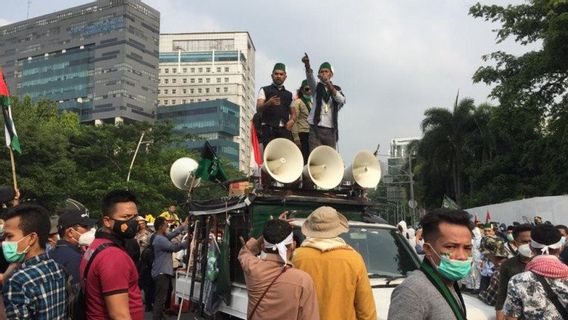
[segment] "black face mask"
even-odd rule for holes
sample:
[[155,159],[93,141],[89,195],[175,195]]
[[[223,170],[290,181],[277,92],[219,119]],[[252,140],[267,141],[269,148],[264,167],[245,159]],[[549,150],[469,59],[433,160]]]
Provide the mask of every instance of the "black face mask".
[[131,239],[137,234],[139,226],[135,216],[129,220],[119,220],[113,219],[115,222],[112,230],[114,234],[121,238],[126,239]]

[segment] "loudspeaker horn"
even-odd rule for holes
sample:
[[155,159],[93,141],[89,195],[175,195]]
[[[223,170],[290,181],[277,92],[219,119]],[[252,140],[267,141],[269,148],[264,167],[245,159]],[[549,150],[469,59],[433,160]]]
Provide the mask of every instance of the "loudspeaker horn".
[[381,178],[381,168],[379,160],[370,152],[365,150],[357,153],[354,158],[351,166],[345,169],[344,180],[353,181],[363,188],[375,188],[378,184]]
[[172,165],[170,169],[170,176],[171,180],[175,186],[179,189],[184,190],[188,190],[192,181],[193,180],[193,187],[198,187],[200,180],[199,178],[193,179],[193,175],[198,166],[197,162],[191,158],[187,157],[183,157],[176,160]]
[[265,148],[263,157],[264,163],[263,167],[273,179],[281,183],[291,183],[297,180],[301,176],[303,167],[303,157],[299,148],[290,140],[282,138],[276,138],[269,143]]
[[332,189],[338,186],[342,180],[344,172],[344,164],[342,159],[338,152],[333,148],[323,145],[315,148],[310,154],[306,165],[304,168],[304,175],[310,179],[315,185],[324,190]]

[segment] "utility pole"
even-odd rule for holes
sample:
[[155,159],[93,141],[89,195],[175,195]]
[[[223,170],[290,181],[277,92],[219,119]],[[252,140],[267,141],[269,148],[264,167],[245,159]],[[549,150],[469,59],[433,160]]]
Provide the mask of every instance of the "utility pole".
[[416,208],[417,204],[414,197],[414,182],[413,178],[412,161],[412,153],[409,147],[408,149],[409,169],[408,176],[409,174],[410,184],[410,195],[411,199],[410,201],[411,203],[410,208],[411,206],[412,217],[413,221],[415,218]]

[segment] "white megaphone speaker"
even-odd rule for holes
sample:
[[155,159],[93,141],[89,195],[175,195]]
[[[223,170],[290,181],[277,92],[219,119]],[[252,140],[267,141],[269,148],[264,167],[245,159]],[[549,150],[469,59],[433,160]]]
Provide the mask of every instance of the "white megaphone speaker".
[[299,148],[290,140],[282,138],[278,138],[273,140],[265,147],[263,159],[264,161],[264,168],[272,178],[281,183],[291,183],[297,180],[301,176],[303,167],[303,157]]
[[310,154],[306,165],[304,168],[304,175],[307,177],[318,187],[325,190],[332,189],[338,186],[342,180],[344,172],[344,164],[342,158],[334,148],[322,145],[323,146],[316,147]]
[[369,151],[359,151],[354,158],[351,166],[345,169],[344,180],[353,181],[363,188],[375,188],[378,184],[381,178],[381,168],[379,160]]
[[183,157],[176,160],[172,165],[170,169],[170,176],[171,180],[175,186],[179,189],[184,190],[188,190],[193,181],[193,187],[197,187],[200,181],[199,177],[194,179],[194,173],[198,166],[198,163],[194,160],[188,157]]

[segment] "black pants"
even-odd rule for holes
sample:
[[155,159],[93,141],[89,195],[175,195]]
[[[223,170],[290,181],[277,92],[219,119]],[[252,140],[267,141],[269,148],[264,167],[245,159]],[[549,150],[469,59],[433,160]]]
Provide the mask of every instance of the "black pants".
[[172,276],[164,274],[161,274],[154,278],[155,290],[155,298],[153,308],[153,315],[152,320],[158,320],[165,319],[164,314],[165,305],[168,300],[168,295],[170,291],[170,287],[172,282]]
[[310,151],[309,144],[309,132],[301,132],[299,133],[300,143],[300,149],[304,158],[304,164],[306,164],[309,156]]
[[266,148],[269,142],[277,138],[284,138],[293,141],[292,133],[284,127],[273,127],[265,125],[264,125],[262,126],[261,127],[261,140],[264,148]]

